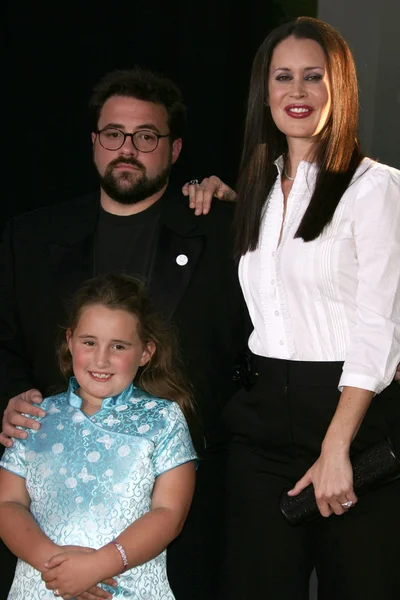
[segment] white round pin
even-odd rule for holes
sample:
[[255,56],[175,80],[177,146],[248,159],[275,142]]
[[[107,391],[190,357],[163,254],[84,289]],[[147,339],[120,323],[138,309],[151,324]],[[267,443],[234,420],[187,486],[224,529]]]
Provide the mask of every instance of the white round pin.
[[183,266],[187,264],[188,262],[188,258],[186,255],[182,254],[181,254],[176,257],[176,262],[179,266]]

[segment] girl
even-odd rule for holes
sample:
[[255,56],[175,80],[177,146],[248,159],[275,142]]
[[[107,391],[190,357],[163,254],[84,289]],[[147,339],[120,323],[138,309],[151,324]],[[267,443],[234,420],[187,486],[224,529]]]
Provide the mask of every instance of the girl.
[[[119,576],[112,598],[129,598],[137,600],[174,599],[166,574],[166,547],[181,531],[189,509],[194,489],[196,455],[186,422],[192,420],[193,408],[188,388],[174,365],[174,350],[168,332],[154,314],[142,284],[127,275],[100,275],[84,284],[75,297],[66,336],[59,349],[61,370],[70,379],[67,391],[46,399],[43,406],[47,413],[40,430],[6,450],[0,464],[0,536],[19,560],[8,600],[43,600],[57,596],[90,600],[96,597],[111,597],[110,593],[94,587],[98,582]],[[96,550],[88,553],[86,547]]]
[[[388,599],[397,597],[400,584],[396,561],[400,480],[356,498],[350,456],[389,436],[400,451],[400,389],[393,379],[400,356],[400,171],[363,157],[357,139],[358,103],[356,68],[350,51],[342,36],[325,22],[303,16],[271,32],[257,51],[253,64],[238,189],[235,234],[240,280],[254,328],[248,342],[255,366],[253,386],[239,392],[227,405],[225,416],[232,437],[228,473],[229,533],[226,575],[222,596],[228,600],[266,599],[307,600],[310,574],[314,566],[318,574],[320,600]],[[278,501],[284,490],[294,497],[312,483],[322,519],[292,527],[283,520]],[[211,182],[222,195],[226,189],[217,178],[199,185],[199,201]],[[185,186],[198,213],[194,194],[197,187]]]

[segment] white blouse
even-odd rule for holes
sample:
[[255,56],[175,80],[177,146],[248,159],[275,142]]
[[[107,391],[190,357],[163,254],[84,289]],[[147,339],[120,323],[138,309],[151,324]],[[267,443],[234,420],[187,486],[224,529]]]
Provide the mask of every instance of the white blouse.
[[281,242],[278,246],[282,222],[284,201],[281,185],[282,157],[275,162],[279,173],[264,211],[258,248],[242,257],[239,267],[239,277],[254,328],[249,340],[250,351],[260,356],[301,361],[345,361],[339,387],[353,386],[379,393],[392,382],[400,356],[400,171],[365,158],[356,172],[351,184],[341,199],[331,222],[317,239],[307,243],[294,236],[311,198],[318,167],[305,161],[301,161],[288,198]]

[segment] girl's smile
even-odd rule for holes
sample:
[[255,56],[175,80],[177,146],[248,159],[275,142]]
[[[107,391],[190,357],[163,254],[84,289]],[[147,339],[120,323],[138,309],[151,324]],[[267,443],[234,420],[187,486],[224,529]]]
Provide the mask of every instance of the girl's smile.
[[154,350],[154,344],[144,344],[139,337],[137,330],[137,321],[135,316],[123,310],[115,310],[107,308],[99,303],[85,307],[81,312],[77,327],[72,331],[68,329],[67,336],[68,344],[72,357],[74,374],[79,384],[78,394],[83,400],[82,407],[84,411],[89,407],[100,409],[103,399],[117,395],[127,388],[134,378],[140,366],[144,365],[149,361]]

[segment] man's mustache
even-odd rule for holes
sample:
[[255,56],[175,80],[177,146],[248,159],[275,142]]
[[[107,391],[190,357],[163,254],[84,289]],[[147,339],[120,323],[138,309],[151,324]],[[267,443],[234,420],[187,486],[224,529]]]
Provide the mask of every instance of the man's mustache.
[[110,162],[107,168],[107,171],[110,171],[112,168],[117,166],[121,164],[129,164],[139,169],[140,171],[145,172],[145,167],[138,161],[135,158],[131,157],[123,158],[115,159],[114,161]]

